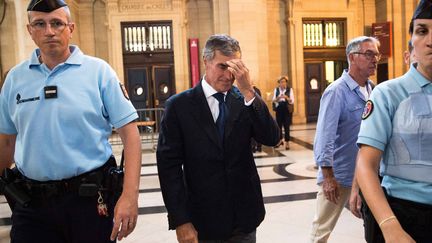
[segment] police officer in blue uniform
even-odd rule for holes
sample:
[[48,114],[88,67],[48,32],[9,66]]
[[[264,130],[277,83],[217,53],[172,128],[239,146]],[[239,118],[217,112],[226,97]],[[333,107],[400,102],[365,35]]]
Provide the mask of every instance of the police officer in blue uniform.
[[[29,22],[27,29],[38,48],[32,53],[31,58],[13,68],[8,75],[0,95],[0,171],[6,170],[14,162],[16,166],[13,183],[3,186],[5,194],[14,196],[16,202],[12,202],[12,219],[11,240],[18,243],[39,242],[113,242],[117,239],[121,240],[133,231],[137,221],[139,177],[141,162],[141,150],[138,130],[134,121],[138,116],[114,71],[105,61],[83,54],[77,46],[68,45],[76,26],[71,19],[69,8],[63,0],[31,0],[28,7]],[[112,127],[116,128],[124,144],[125,173],[122,181],[122,171],[116,170],[116,165],[108,139],[112,131]]]
[[[356,176],[363,194],[381,230],[383,237],[376,237],[375,242],[399,243],[414,242],[432,242],[432,154],[430,150],[432,142],[432,0],[422,0],[417,7],[410,24],[410,34],[416,57],[417,63],[411,64],[410,69],[405,75],[378,85],[373,91],[370,99],[366,104],[358,140],[360,147],[357,163]],[[378,168],[383,178],[381,185],[378,176]]]

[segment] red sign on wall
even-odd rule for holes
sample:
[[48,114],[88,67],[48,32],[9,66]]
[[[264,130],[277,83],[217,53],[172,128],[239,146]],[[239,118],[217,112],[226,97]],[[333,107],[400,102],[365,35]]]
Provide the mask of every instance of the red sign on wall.
[[383,57],[391,57],[392,53],[392,23],[390,22],[387,22],[383,23],[373,23],[372,26],[372,36],[373,36],[379,40],[381,45],[380,46],[379,50]]
[[192,38],[190,39],[189,40],[189,45],[190,63],[191,83],[192,88],[193,87],[195,86],[199,83],[200,79],[199,62],[199,54],[198,39],[196,38]]

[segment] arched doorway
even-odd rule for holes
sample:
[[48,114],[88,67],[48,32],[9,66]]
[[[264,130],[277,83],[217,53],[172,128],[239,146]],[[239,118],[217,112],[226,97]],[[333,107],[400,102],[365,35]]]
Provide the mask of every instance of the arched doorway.
[[172,25],[171,21],[148,21],[144,22],[127,22],[121,23],[123,46],[123,59],[125,74],[125,82],[131,101],[136,109],[154,108],[163,107],[166,100],[175,93],[174,62],[174,57],[172,43]]

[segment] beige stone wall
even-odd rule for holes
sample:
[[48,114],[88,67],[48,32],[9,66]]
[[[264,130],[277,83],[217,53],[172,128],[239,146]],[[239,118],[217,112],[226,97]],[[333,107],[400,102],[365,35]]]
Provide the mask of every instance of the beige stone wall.
[[[71,17],[72,21],[75,25],[75,28],[73,33],[72,34],[72,38],[70,42],[70,44],[77,45],[82,49],[82,48],[80,45],[81,42],[80,41],[81,33],[80,35],[81,28],[80,19],[79,17],[80,13],[80,9],[78,4],[74,0],[70,0],[65,2],[67,3],[71,13]],[[83,52],[87,54],[85,51]]]
[[[95,55],[95,41],[93,24],[92,20],[93,18],[92,5],[91,1],[81,1],[77,7],[76,5],[76,9],[72,10],[74,18],[73,19],[76,25],[76,30],[73,36],[72,43],[79,45],[79,47],[85,54],[90,55]],[[106,33],[101,33],[102,35],[106,35]]]
[[[26,11],[29,1],[27,0],[7,0],[6,2],[7,6],[5,19],[3,23],[0,27],[1,59],[1,64],[3,72],[5,72],[21,62],[29,58],[32,52],[36,47],[27,30],[28,18],[27,11]],[[72,14],[78,12],[75,3],[71,1],[66,1],[70,6]],[[80,34],[74,33],[73,43],[80,43],[74,39]],[[74,15],[72,18],[75,19]]]
[[230,12],[228,11],[229,7],[229,0],[212,0],[213,12],[214,33],[226,33],[226,34],[230,33],[230,22],[229,24],[230,16]]
[[391,79],[400,76],[407,71],[408,67],[404,64],[403,59],[403,52],[408,49],[407,42],[409,41],[410,37],[408,33],[409,31],[409,24],[418,1],[416,0],[406,0],[404,4],[402,4],[402,1],[394,1],[386,0],[387,12],[386,16],[387,20],[393,22],[393,47],[392,51],[393,55],[388,61],[389,71],[389,79]]
[[[186,23],[187,39],[192,38],[198,38],[199,42],[199,46],[200,51],[199,55],[200,65],[200,75],[203,76],[205,71],[204,66],[201,55],[202,55],[202,50],[208,37],[214,33],[224,33],[215,31],[214,30],[214,10],[213,5],[211,0],[189,0],[186,4]],[[216,27],[220,31],[220,22]],[[219,9],[217,5],[216,10],[216,16],[219,10]]]
[[189,88],[189,81],[187,41],[187,22],[185,18],[185,13],[186,5],[184,1],[178,0],[165,0],[161,1],[153,0],[144,1],[134,0],[123,0],[119,1],[115,0],[108,0],[106,5],[107,11],[108,40],[109,62],[117,72],[121,80],[124,81],[122,53],[121,32],[120,23],[130,21],[143,21],[172,20],[173,34],[174,64],[176,85],[177,92]]
[[[295,90],[293,78],[293,70],[291,70],[291,62],[289,54],[290,50],[289,27],[290,27],[289,18],[288,5],[287,1],[279,0],[267,0],[267,27],[268,43],[265,44],[268,45],[269,69],[269,76],[265,79],[264,90],[262,90],[263,96],[266,100],[270,108],[271,106],[271,100],[274,94],[274,89],[278,86],[277,81],[280,76],[285,75],[289,77],[290,81],[289,85]],[[295,106],[297,106],[298,101],[296,91],[294,91],[296,99]],[[295,109],[295,113],[297,113],[297,109]]]
[[238,0],[229,2],[230,31],[230,35],[237,39],[240,43],[242,50],[242,58],[250,71],[251,80],[256,83],[263,93],[266,93],[270,88],[268,85],[270,63],[268,46],[269,40],[268,36],[267,15],[267,10],[268,6],[265,0]]
[[377,22],[378,22],[377,18],[375,13],[377,12],[376,1],[374,0],[364,0],[361,4],[361,5],[358,9],[359,12],[358,15],[363,17],[361,17],[362,22],[358,24],[360,27],[364,29],[364,34],[367,35],[371,35],[371,29],[372,23]]
[[376,8],[376,22],[386,22],[388,21],[392,23],[392,56],[388,60],[388,65],[389,79],[397,77],[401,75],[407,71],[409,67],[404,63],[403,56],[403,52],[408,49],[408,41],[410,40],[409,29],[409,24],[413,13],[419,1],[417,0],[394,1],[390,0],[376,0],[374,4]]
[[31,53],[36,46],[31,39],[27,31],[26,25],[28,24],[28,18],[26,10],[28,1],[24,0],[18,0],[14,1],[8,0],[6,2],[7,6],[5,19],[3,24],[0,26],[1,50],[1,64],[4,71],[8,70],[29,57]]
[[289,53],[290,59],[295,61],[290,63],[290,68],[292,72],[293,88],[296,95],[296,102],[295,111],[293,119],[293,123],[302,123],[306,122],[305,87],[304,74],[303,37],[302,22],[303,18],[346,18],[347,22],[347,31],[346,35],[348,40],[360,35],[364,35],[362,16],[359,16],[359,8],[361,9],[360,1],[354,1],[332,0],[320,1],[304,0],[306,1],[295,0],[291,6],[293,8],[289,10],[290,18],[290,36],[289,41],[291,53]]
[[[189,72],[188,38],[198,38],[201,50],[209,35],[216,33],[227,33],[239,40],[243,53],[243,58],[251,72],[251,78],[263,92],[263,97],[268,101],[276,84],[277,77],[281,75],[289,75],[296,97],[294,123],[305,123],[305,97],[302,18],[347,18],[347,40],[359,35],[370,34],[372,23],[389,21],[393,22],[393,55],[388,61],[390,78],[398,76],[405,72],[408,68],[403,64],[402,53],[407,47],[409,22],[418,0],[395,1],[391,0],[327,0],[323,1],[309,0],[147,0],[66,0],[70,7],[77,26],[71,43],[78,44],[84,53],[102,58],[110,63],[123,81],[123,64],[120,23],[127,21],[171,20],[173,24],[173,37],[176,89],[180,92],[190,87]],[[26,30],[27,18],[26,8],[29,0],[7,0],[7,15],[4,22],[0,27],[1,66],[4,71],[27,58],[35,46]],[[201,75],[205,72],[201,61]]]
[[[231,35],[239,41],[242,49],[243,59],[248,67],[251,71],[251,78],[262,91],[268,90],[269,68],[270,63],[268,50],[267,19],[267,1],[261,0],[230,1],[226,0],[190,0],[186,2],[187,10],[187,38],[199,38],[200,49],[202,49],[208,37],[213,34],[220,33],[225,33]],[[201,76],[205,72],[203,64],[200,56],[201,68],[200,66]]]
[[[269,101],[266,96],[268,92],[270,97],[277,77],[288,72],[287,54],[286,24],[284,14],[284,7],[282,8],[279,0],[265,1],[266,0],[245,1],[211,0],[190,0],[186,2],[187,8],[187,22],[188,38],[199,38],[201,50],[204,46],[205,42],[210,35],[217,33],[226,33],[239,40],[242,49],[243,59],[248,67],[251,71],[251,78],[261,90],[265,99]],[[201,59],[201,75],[204,75],[204,67]],[[279,26],[285,26],[285,29],[280,30]]]
[[95,56],[103,59],[107,61],[109,60],[108,47],[108,37],[107,35],[108,31],[106,11],[106,6],[104,2],[100,0],[94,3],[93,7],[94,11],[93,18],[93,28],[97,34],[95,34],[94,43],[95,41]]
[[274,89],[277,85],[277,80],[280,76],[285,75],[291,76],[288,71],[288,51],[287,18],[286,6],[284,2],[279,0],[267,1],[267,16],[268,44],[269,68],[269,76],[265,78],[265,84],[260,83],[265,88],[266,94],[265,98],[268,100],[272,99]]
[[6,14],[4,19],[0,27],[0,35],[1,67],[2,73],[0,73],[0,79],[2,79],[5,72],[14,66],[18,61],[18,56],[16,55],[18,51],[18,46],[14,44],[17,43],[17,38],[15,16],[15,4],[11,1],[6,2]]
[[101,0],[87,0],[83,1],[81,0],[79,4],[74,4],[73,14],[74,16],[74,20],[77,26],[77,32],[73,35],[72,43],[78,44],[80,48],[85,54],[95,56],[105,60],[105,61],[109,62],[108,42],[108,37],[107,14],[105,1]]

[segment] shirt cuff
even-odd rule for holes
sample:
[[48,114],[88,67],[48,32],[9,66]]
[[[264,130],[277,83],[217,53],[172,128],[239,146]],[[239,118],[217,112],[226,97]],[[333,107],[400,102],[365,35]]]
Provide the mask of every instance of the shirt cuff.
[[316,164],[320,167],[332,167],[333,165],[333,163],[329,161],[321,161]]

